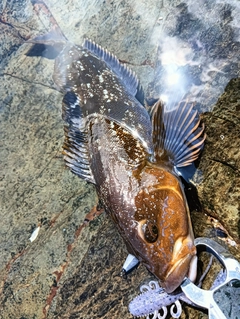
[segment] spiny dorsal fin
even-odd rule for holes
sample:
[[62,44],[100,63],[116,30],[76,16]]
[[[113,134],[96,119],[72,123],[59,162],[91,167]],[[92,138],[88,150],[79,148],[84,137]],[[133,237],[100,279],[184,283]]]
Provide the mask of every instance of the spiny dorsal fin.
[[173,162],[174,166],[177,167],[187,166],[197,159],[200,151],[201,151],[206,136],[204,133],[204,125],[200,126],[200,118],[198,112],[193,110],[193,105],[185,102],[179,103],[173,111],[166,111],[162,102],[159,100],[153,107],[151,111],[151,116],[153,128],[153,134],[154,152],[156,160],[160,159],[165,152]]
[[134,72],[124,64],[120,63],[116,56],[112,54],[105,49],[98,45],[94,42],[86,38],[82,46],[96,56],[104,61],[118,77],[122,82],[128,91],[128,92],[134,96],[136,96],[138,92],[139,86],[139,82]]

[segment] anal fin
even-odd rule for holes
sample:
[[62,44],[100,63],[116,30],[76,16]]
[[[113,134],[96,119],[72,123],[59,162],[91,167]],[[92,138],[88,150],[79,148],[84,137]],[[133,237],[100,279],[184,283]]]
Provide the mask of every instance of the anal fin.
[[95,182],[93,175],[90,168],[88,146],[87,136],[85,132],[81,128],[83,119],[82,117],[81,110],[77,96],[72,92],[67,92],[63,98],[62,113],[63,118],[67,124],[64,128],[65,134],[65,138],[63,148],[63,152],[66,163],[70,170],[81,178],[89,182],[94,184]]

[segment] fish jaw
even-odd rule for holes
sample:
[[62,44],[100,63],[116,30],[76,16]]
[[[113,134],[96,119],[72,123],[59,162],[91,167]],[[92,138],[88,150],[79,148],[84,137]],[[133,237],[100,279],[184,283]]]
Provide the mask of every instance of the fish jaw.
[[197,269],[197,264],[196,249],[194,245],[193,239],[190,235],[186,238],[179,238],[176,242],[174,246],[174,251],[171,263],[169,264],[168,271],[163,280],[160,279],[161,286],[169,293],[173,292],[177,287],[179,287],[185,277],[188,276],[194,281],[196,277]]

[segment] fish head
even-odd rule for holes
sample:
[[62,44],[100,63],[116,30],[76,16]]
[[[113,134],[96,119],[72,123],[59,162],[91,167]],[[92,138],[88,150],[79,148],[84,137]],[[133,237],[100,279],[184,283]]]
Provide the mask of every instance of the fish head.
[[182,282],[185,276],[189,276],[193,281],[196,274],[196,249],[194,245],[194,239],[187,202],[179,178],[168,170],[154,166],[152,167],[146,167],[141,174],[141,187],[135,199],[136,210],[134,218],[137,222],[135,241],[133,244],[137,251],[136,255],[140,259],[150,272],[154,274],[159,280],[162,287],[168,292],[174,291]]

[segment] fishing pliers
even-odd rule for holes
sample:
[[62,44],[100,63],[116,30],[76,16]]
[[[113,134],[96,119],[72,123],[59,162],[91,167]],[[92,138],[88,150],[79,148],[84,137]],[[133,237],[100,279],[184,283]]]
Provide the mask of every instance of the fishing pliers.
[[240,319],[240,263],[231,255],[227,249],[217,242],[209,238],[200,237],[195,239],[195,244],[198,250],[198,252],[205,251],[215,256],[224,268],[224,278],[222,282],[211,290],[204,290],[198,287],[187,278],[186,277],[181,285],[181,288],[187,298],[197,305],[208,310],[209,319]]

